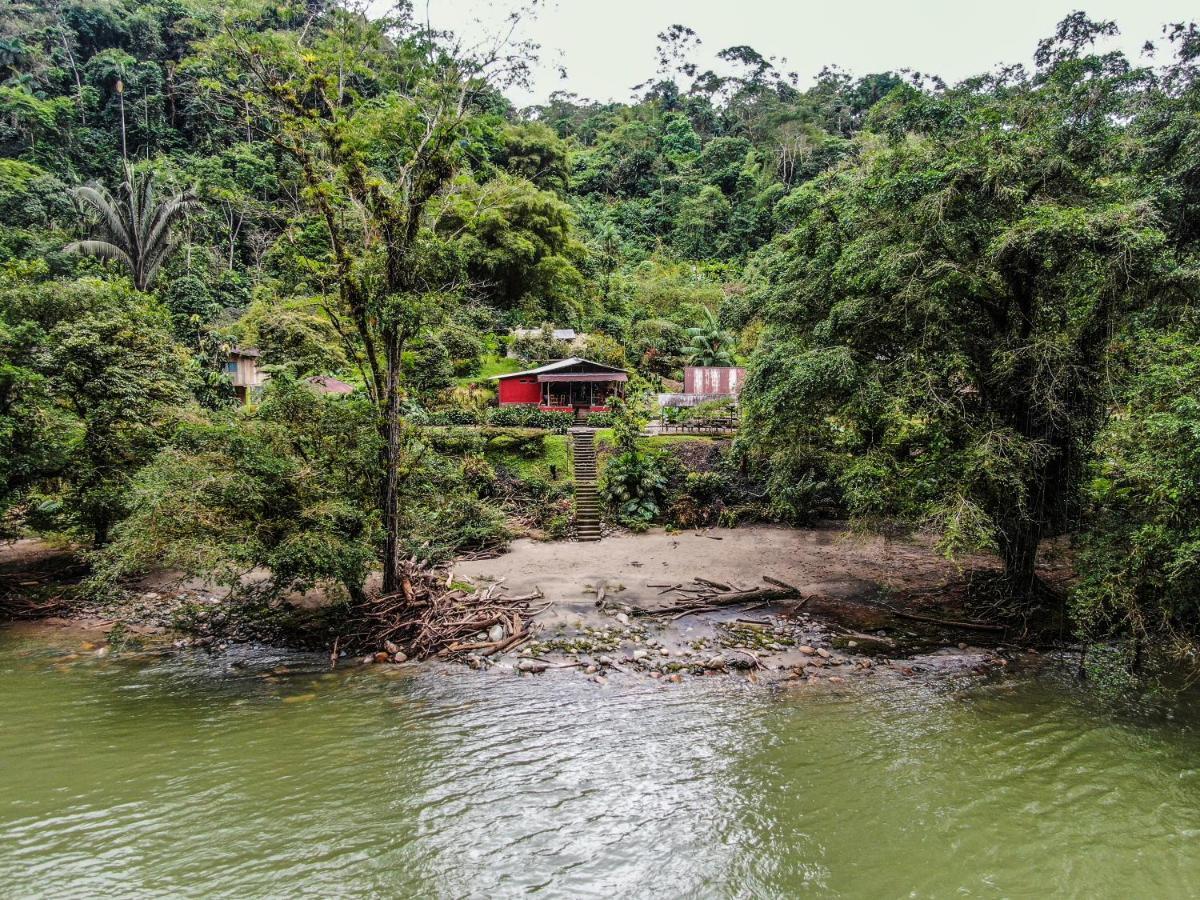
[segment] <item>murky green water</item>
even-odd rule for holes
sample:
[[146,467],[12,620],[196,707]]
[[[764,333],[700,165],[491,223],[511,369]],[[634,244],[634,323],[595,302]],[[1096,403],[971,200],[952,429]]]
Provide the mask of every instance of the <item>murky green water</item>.
[[1080,692],[1070,680],[1041,677],[996,684],[922,686],[835,695],[783,692],[729,683],[594,685],[574,677],[485,677],[469,672],[398,677],[366,669],[329,675],[316,659],[256,654],[64,661],[46,645],[0,631],[0,896],[505,896],[537,891],[549,896],[980,896],[1175,897],[1200,893],[1200,731],[1193,719],[1115,710]]

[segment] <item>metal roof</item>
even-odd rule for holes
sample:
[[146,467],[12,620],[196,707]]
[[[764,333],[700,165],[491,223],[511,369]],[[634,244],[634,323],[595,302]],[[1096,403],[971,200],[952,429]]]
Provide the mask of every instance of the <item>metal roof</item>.
[[492,376],[490,380],[497,380],[520,376],[537,375],[554,372],[576,365],[585,364],[607,372],[625,374],[625,370],[621,368],[602,364],[579,357],[571,357],[528,370]]
[[[575,330],[571,328],[557,328],[552,330],[552,339],[559,340],[571,341],[576,339],[577,335]],[[516,337],[523,337],[536,336],[542,334],[543,329],[539,328],[514,328],[512,334]]]

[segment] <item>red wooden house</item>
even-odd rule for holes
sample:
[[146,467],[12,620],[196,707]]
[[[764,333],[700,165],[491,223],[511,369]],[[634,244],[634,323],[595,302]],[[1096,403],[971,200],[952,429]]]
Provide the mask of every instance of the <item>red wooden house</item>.
[[605,410],[607,401],[610,396],[623,394],[628,377],[625,370],[576,357],[571,357],[528,370],[494,377],[498,382],[498,397],[500,405],[521,404],[537,405],[542,409],[574,412],[578,415]]

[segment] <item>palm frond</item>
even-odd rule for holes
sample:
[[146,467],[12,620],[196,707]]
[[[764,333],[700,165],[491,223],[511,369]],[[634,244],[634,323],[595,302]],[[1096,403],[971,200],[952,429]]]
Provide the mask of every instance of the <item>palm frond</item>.
[[109,238],[115,242],[127,246],[131,245],[131,238],[123,216],[123,211],[120,203],[101,187],[90,185],[83,185],[70,190],[71,195],[78,205],[94,213],[100,219],[100,226]]
[[117,261],[123,263],[133,272],[134,268],[133,262],[128,254],[120,247],[110,242],[102,240],[84,240],[71,243],[64,247],[64,252],[84,254]]

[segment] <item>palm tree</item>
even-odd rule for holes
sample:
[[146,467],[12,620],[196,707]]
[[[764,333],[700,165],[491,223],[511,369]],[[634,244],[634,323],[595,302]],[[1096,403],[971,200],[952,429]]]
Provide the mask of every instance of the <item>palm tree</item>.
[[682,351],[690,365],[703,366],[734,366],[733,351],[735,338],[732,332],[723,328],[714,312],[706,306],[698,306],[702,313],[702,324],[698,327],[692,327],[685,329],[690,342]]
[[136,288],[141,292],[149,289],[167,255],[174,246],[171,236],[171,227],[198,201],[189,193],[178,194],[161,203],[155,201],[153,173],[147,172],[135,180],[131,169],[126,165],[125,178],[116,198],[103,185],[93,184],[72,188],[71,194],[80,209],[96,218],[99,234],[96,238],[74,242],[63,249],[68,252],[83,253],[118,261],[128,268]]

